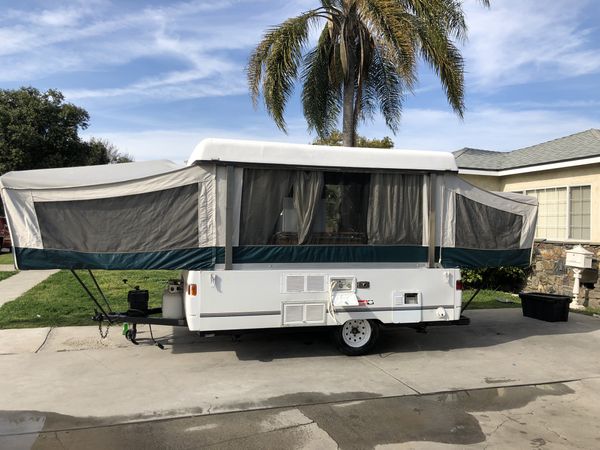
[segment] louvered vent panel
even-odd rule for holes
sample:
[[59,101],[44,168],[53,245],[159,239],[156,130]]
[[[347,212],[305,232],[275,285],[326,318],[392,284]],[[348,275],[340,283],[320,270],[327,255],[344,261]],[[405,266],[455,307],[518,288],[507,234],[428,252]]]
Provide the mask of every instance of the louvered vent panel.
[[284,305],[284,316],[283,320],[284,324],[298,324],[303,322],[303,311],[304,305],[300,304],[296,305],[290,304],[286,304],[288,305]]
[[305,277],[301,275],[288,275],[286,278],[286,292],[304,292],[304,287]]
[[393,296],[393,305],[396,306],[403,306],[404,304],[404,293],[394,293]]
[[325,276],[321,275],[307,275],[307,292],[325,292]]
[[305,319],[307,323],[325,323],[325,305],[321,303],[322,304],[307,304],[306,307],[306,319]]

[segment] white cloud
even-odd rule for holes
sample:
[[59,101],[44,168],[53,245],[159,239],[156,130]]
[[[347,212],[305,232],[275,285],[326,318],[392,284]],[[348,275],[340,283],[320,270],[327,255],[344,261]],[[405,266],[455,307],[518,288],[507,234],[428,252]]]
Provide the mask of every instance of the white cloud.
[[[221,76],[219,80],[215,81],[196,82],[174,83],[154,81],[150,86],[142,82],[119,88],[63,90],[65,97],[70,101],[74,101],[86,99],[93,99],[109,102],[113,104],[118,101],[132,103],[149,99],[153,100],[170,101],[196,99],[208,97],[217,97],[247,93],[248,89],[245,80],[237,75],[226,77]],[[201,80],[203,77],[196,77],[195,80]]]
[[[94,14],[90,14],[90,6],[82,2],[69,5],[68,9],[60,5],[40,12],[25,10],[11,10],[6,15],[14,19],[0,21],[0,80],[22,82],[52,75],[77,71],[88,71],[100,68],[118,71],[120,66],[144,57],[157,58],[166,57],[175,58],[195,72],[213,69],[218,71],[220,66],[239,66],[233,57],[227,56],[223,52],[249,48],[257,42],[265,26],[264,19],[259,11],[244,15],[236,10],[258,2],[242,1],[205,1],[177,2],[163,6],[152,6],[125,12],[118,3],[95,5]],[[291,7],[285,4],[269,8],[274,17],[287,15]]]
[[[63,5],[59,2],[41,12],[25,9],[7,11],[10,21],[0,19],[0,81],[17,81],[25,85],[48,76],[81,72],[109,73],[114,81],[111,86],[61,87],[68,100],[95,99],[106,102],[139,102],[149,98],[165,101],[213,96],[234,95],[246,92],[244,68],[245,59],[230,53],[236,50],[249,50],[257,42],[265,27],[265,21],[277,23],[304,6],[305,2],[283,3],[275,7],[270,3],[245,0],[216,2],[207,0],[169,3],[165,6],[148,6],[125,12],[118,3],[101,1],[91,6],[83,1]],[[146,63],[149,71],[133,81],[126,74],[126,65],[143,59],[157,64]],[[240,13],[238,9],[247,9],[250,3],[251,14]]]
[[209,137],[214,138],[242,139],[265,140],[283,142],[306,143],[312,141],[305,131],[305,126],[302,122],[299,127],[291,126],[288,134],[279,133],[270,127],[260,127],[250,126],[236,130],[215,128],[206,128],[175,130],[164,129],[159,130],[132,132],[87,132],[82,136],[86,138],[93,137],[106,139],[117,146],[120,151],[126,152],[134,156],[136,160],[168,159],[178,162],[183,162],[188,158],[194,148],[201,140]]
[[[142,7],[126,12],[121,2],[80,0],[76,2],[63,0],[50,3],[44,10],[23,7],[6,11],[0,18],[0,80],[28,84],[53,75],[96,71],[100,80],[105,72],[111,81],[80,87],[61,86],[69,101],[90,100],[92,118],[102,117],[104,105],[110,111],[119,110],[119,105],[159,100],[163,101],[245,94],[247,90],[243,69],[245,54],[256,44],[266,28],[315,5],[315,0],[283,2],[239,0],[171,2],[164,6]],[[600,51],[590,49],[595,45],[591,31],[581,27],[582,17],[593,0],[554,0],[550,2],[535,0],[495,0],[490,11],[472,0],[466,3],[470,39],[464,50],[467,66],[467,91],[477,95],[508,85],[600,72]],[[531,144],[600,125],[583,115],[598,105],[596,99],[557,98],[552,101],[503,103],[503,107],[480,105],[468,111],[463,123],[448,109],[428,109],[409,107],[404,111],[400,134],[393,138],[400,148],[450,150],[470,146],[504,150]],[[201,137],[215,136],[307,142],[311,140],[302,117],[289,118],[290,135],[279,133],[264,112],[258,112],[254,123],[242,129],[198,129],[87,133],[113,140],[122,150],[134,154],[138,159],[161,158],[185,159]],[[391,134],[379,118],[375,123],[361,127],[361,134],[377,137]],[[127,65],[142,59],[149,61],[146,72],[134,77],[124,76]],[[417,92],[416,100],[440,86],[433,75]],[[568,107],[586,111],[566,114]],[[123,126],[134,124],[135,120],[124,118]]]
[[[359,133],[371,137],[391,136],[397,148],[423,150],[452,151],[465,147],[470,147],[502,151],[512,150],[600,126],[599,122],[574,114],[532,109],[518,112],[492,107],[484,107],[470,112],[467,121],[462,122],[451,112],[444,110],[410,108],[405,110],[400,133],[394,137],[379,119],[373,125],[367,124],[360,128]],[[108,139],[120,149],[133,155],[137,160],[158,159],[169,159],[181,162],[186,159],[200,140],[211,137],[263,140],[283,142],[307,143],[313,140],[306,130],[304,118],[296,117],[289,120],[287,135],[264,123],[254,123],[234,130],[225,128],[170,129],[157,129],[150,131],[126,132],[102,132],[90,130],[85,135]]]
[[[397,148],[402,148],[451,151],[464,147],[470,147],[502,151],[512,150],[589,129],[600,127],[600,122],[579,114],[553,110],[533,109],[517,111],[490,106],[483,106],[469,111],[464,121],[459,120],[451,111],[443,110],[419,109],[410,108],[404,111],[400,131],[397,136],[391,136]],[[391,134],[378,119],[373,126],[363,126],[360,132],[371,137],[379,137]]]
[[596,7],[587,0],[557,0],[542,2],[538,0],[503,0],[492,2],[491,9],[482,8],[478,2],[469,2],[466,6],[469,29],[469,40],[464,50],[469,79],[476,88],[484,90],[505,85],[526,83],[532,81],[548,80],[566,78],[600,71],[600,56],[590,30],[581,27],[583,17]]

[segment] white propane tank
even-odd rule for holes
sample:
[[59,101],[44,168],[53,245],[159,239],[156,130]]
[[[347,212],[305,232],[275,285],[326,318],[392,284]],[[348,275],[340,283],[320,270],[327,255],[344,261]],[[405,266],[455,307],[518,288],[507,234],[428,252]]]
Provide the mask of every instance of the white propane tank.
[[170,319],[182,319],[185,317],[181,282],[174,281],[169,283],[163,294],[162,303],[162,317]]

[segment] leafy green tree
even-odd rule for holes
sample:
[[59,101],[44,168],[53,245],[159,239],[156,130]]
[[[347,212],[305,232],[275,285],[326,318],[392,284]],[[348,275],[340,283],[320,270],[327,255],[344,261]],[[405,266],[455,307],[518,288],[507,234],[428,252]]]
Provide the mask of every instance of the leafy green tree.
[[81,139],[79,132],[87,128],[89,123],[89,115],[86,110],[65,101],[62,93],[52,89],[42,92],[30,86],[15,90],[0,90],[0,174],[14,170],[21,170],[101,164],[106,164],[116,159],[119,154],[115,147],[105,141],[94,139],[88,142]]
[[120,152],[114,144],[105,139],[91,138],[88,143],[91,152],[96,152],[90,157],[102,162],[98,162],[94,164],[111,164],[133,162],[134,160],[133,156],[127,153]]
[[[463,41],[466,36],[466,24],[461,0],[320,0],[321,5],[268,30],[250,57],[247,72],[249,86],[254,105],[262,94],[266,108],[278,127],[285,131],[284,109],[297,80],[301,79],[303,111],[309,128],[322,138],[331,133],[337,125],[341,112],[343,129],[343,142],[345,146],[355,146],[357,123],[372,116],[376,109],[380,111],[388,126],[394,133],[398,130],[404,96],[413,89],[417,79],[417,64],[420,57],[431,66],[440,79],[450,106],[462,118],[464,109],[463,59],[455,43]],[[308,51],[309,30],[319,26],[321,30],[316,46]],[[479,0],[484,5],[489,7],[489,0]]]
[[[375,138],[371,139],[365,137],[357,134],[355,146],[357,147],[372,148],[378,148],[389,149],[394,147],[394,143],[390,137],[386,136],[384,138],[380,139]],[[328,135],[322,138],[315,139],[312,143],[314,145],[343,146],[343,136],[342,132],[338,130],[334,130]]]

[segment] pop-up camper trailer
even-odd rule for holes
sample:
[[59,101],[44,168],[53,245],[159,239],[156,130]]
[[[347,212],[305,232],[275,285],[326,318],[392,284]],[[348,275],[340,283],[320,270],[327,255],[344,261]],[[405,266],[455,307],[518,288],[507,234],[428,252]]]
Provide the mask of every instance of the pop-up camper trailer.
[[461,267],[527,266],[530,262],[537,214],[537,200],[523,195],[487,192],[459,179],[453,154],[438,152],[365,149],[211,139],[202,141],[192,154],[187,167],[161,161],[6,173],[0,180],[2,196],[13,239],[15,261],[19,269],[106,269],[182,269],[181,285],[174,284],[166,294],[163,317],[151,317],[158,310],[147,310],[147,291],[130,291],[130,303],[139,302],[134,314],[111,314],[103,310],[96,318],[133,323],[165,323],[188,326],[190,330],[203,332],[305,326],[333,326],[342,350],[350,354],[361,354],[373,345],[380,324],[459,324],[467,322],[461,315]]

